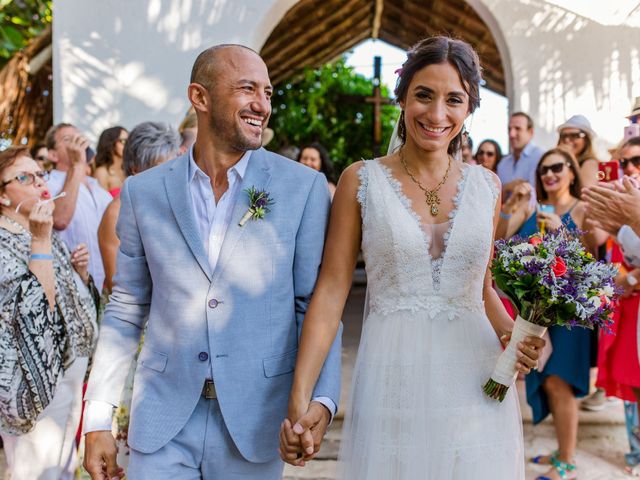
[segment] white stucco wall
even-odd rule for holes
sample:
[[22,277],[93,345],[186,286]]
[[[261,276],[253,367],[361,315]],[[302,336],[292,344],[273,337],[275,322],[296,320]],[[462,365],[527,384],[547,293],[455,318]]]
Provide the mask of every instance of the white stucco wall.
[[[185,93],[191,66],[198,52],[205,47],[222,42],[243,43],[258,50],[295,0],[56,0],[54,19],[54,119],[74,122],[94,139],[104,127],[119,124],[129,128],[144,120],[161,120],[178,124],[188,106]],[[619,140],[634,96],[640,95],[640,14],[628,15],[640,2],[627,0],[537,0],[468,0],[494,32],[507,69],[507,90],[512,110],[528,111],[536,121],[536,142],[544,147],[552,146],[556,138],[555,127],[573,114],[580,113],[587,116],[600,136],[599,151]],[[588,7],[596,4],[595,13]]]

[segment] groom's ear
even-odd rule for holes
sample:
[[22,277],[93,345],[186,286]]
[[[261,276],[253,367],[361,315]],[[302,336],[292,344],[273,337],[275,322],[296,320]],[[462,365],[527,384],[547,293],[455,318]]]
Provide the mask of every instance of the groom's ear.
[[188,87],[188,97],[192,105],[196,111],[205,112],[209,112],[210,102],[210,97],[206,88],[202,85],[198,83],[191,83]]

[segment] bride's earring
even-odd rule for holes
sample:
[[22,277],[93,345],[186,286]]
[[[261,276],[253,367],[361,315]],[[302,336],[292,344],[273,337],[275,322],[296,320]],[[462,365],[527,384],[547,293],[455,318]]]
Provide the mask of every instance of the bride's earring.
[[8,207],[9,206],[11,205],[11,201],[9,199],[3,198],[4,199],[0,199],[0,204],[1,204]]
[[398,124],[398,136],[403,142],[406,141],[406,133],[405,118],[405,114],[404,110],[402,110],[400,116]]

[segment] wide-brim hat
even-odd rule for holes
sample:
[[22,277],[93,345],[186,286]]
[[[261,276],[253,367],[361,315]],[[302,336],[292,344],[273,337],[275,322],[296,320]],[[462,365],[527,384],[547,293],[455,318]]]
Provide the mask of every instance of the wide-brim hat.
[[635,96],[634,106],[633,104],[632,110],[629,116],[625,118],[630,118],[636,116],[640,116],[640,96],[636,97]]
[[595,132],[592,130],[591,125],[588,119],[582,115],[574,115],[556,129],[559,132],[566,128],[573,128],[578,129],[584,132],[592,139],[596,136]]

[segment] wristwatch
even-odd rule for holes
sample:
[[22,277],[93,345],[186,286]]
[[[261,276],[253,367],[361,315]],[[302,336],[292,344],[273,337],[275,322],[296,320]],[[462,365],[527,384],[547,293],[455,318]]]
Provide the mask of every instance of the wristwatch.
[[639,282],[637,278],[630,273],[626,275],[626,281],[631,287],[635,287],[638,283]]

